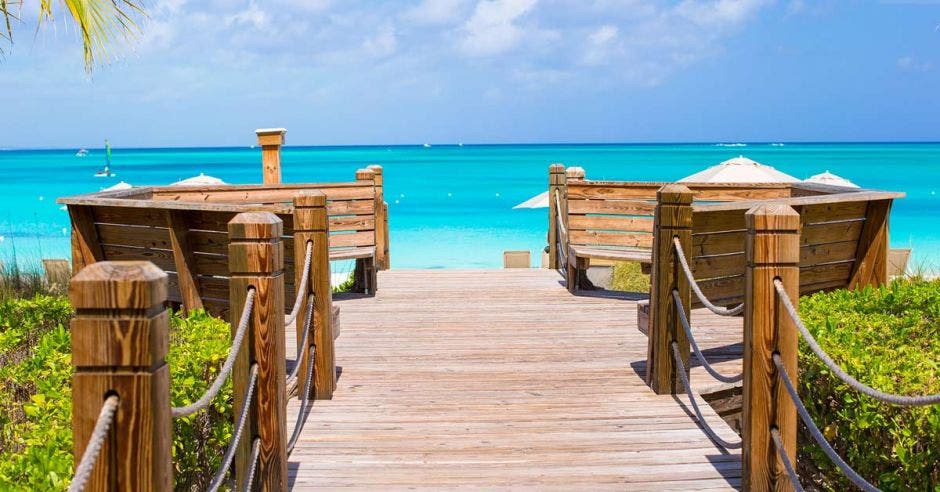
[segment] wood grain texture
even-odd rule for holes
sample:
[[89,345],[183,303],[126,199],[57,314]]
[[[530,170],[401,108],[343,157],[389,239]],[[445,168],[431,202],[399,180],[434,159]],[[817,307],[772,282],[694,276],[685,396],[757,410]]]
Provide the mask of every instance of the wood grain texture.
[[249,370],[252,364],[258,365],[257,386],[249,414],[249,421],[244,432],[249,438],[240,440],[234,464],[238,489],[242,489],[246,483],[252,444],[251,436],[258,436],[261,442],[257,471],[256,484],[261,490],[282,491],[287,489],[286,416],[286,385],[284,310],[285,306],[282,237],[283,231],[281,220],[271,212],[238,214],[229,224],[230,248],[229,258],[231,275],[229,283],[231,312],[230,317],[233,330],[238,326],[248,291],[253,288],[256,292],[246,342],[237,356],[233,373],[234,413],[236,420],[245,402]]
[[888,200],[868,202],[865,219],[864,226],[860,233],[857,253],[849,284],[850,289],[868,286],[880,287],[888,282],[887,266],[889,217],[892,202]]
[[[374,172],[373,180],[375,199],[376,203],[375,208],[375,216],[374,221],[376,253],[376,267],[380,270],[387,270],[390,266],[389,256],[388,215],[388,207],[384,200],[384,171],[381,165],[373,164],[366,167]],[[331,222],[331,230],[337,230]]]
[[[633,300],[569,295],[556,272],[546,269],[477,270],[392,270],[378,273],[383,287],[375,297],[351,296],[334,301],[342,307],[343,333],[335,346],[342,371],[333,400],[315,402],[290,461],[289,474],[294,491],[348,488],[358,490],[436,490],[459,487],[480,490],[731,490],[740,487],[740,455],[723,451],[710,442],[689,414],[685,398],[654,394],[643,380],[647,338],[632,326],[636,313]],[[708,354],[721,353],[718,368],[730,374],[740,370],[741,321],[695,312],[697,334]],[[706,418],[726,440],[737,439],[735,433],[706,405]],[[697,366],[693,371],[694,388],[708,384]],[[292,424],[299,409],[297,400],[289,401],[288,420]]]
[[746,490],[761,491],[768,490],[787,491],[792,490],[781,462],[777,456],[770,432],[774,426],[779,430],[791,462],[796,463],[796,408],[779,381],[772,354],[779,353],[791,377],[795,379],[797,372],[798,334],[794,323],[782,308],[775,292],[774,279],[781,279],[795,305],[798,300],[800,279],[799,260],[800,215],[789,206],[781,204],[766,204],[754,208],[746,214],[748,229],[744,332],[743,435],[742,461],[744,486]]
[[182,298],[184,311],[188,313],[195,309],[203,309],[203,306],[196,277],[195,263],[193,249],[189,243],[189,228],[184,216],[179,211],[166,211],[168,229],[172,250],[175,268],[178,277],[180,293]]
[[[564,165],[555,163],[549,166],[548,201],[549,199],[548,216],[548,228],[549,264],[550,268],[559,269],[567,262],[567,258],[560,258],[558,254],[558,249],[557,245],[559,240],[558,219],[558,214],[559,204],[557,203],[556,196],[561,199],[564,193],[565,179]],[[567,215],[562,209],[562,217]]]
[[168,347],[168,314],[164,306],[167,293],[166,274],[148,262],[108,262],[93,263],[80,271],[70,283],[69,294],[77,313],[71,322],[72,362],[75,369],[72,379],[72,421],[75,464],[79,462],[89,441],[104,400],[112,394],[120,398],[113,423],[85,489],[89,491],[123,490],[162,491],[172,489],[171,428],[169,390],[169,374],[165,359]]
[[93,207],[77,205],[69,205],[68,209],[71,223],[71,248],[73,275],[77,274],[84,267],[104,259],[95,226],[94,212]]

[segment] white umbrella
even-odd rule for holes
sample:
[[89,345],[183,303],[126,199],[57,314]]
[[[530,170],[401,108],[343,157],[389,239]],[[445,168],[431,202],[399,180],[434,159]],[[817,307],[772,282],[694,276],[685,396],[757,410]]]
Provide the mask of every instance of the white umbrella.
[[546,208],[549,206],[549,202],[548,191],[545,191],[513,207],[513,209],[532,208],[530,209],[539,208]]
[[130,189],[134,186],[124,181],[119,181],[121,182],[106,188],[104,188],[100,191],[114,191]]
[[703,183],[795,183],[801,180],[766,165],[761,164],[742,155],[725,161],[679,180],[680,182]]
[[831,173],[828,170],[823,173],[812,176],[803,182],[814,183],[827,185],[854,188],[859,188],[859,186],[846,179]]
[[200,175],[181,180],[174,183],[170,186],[206,186],[225,185],[226,183],[220,179],[200,173]]

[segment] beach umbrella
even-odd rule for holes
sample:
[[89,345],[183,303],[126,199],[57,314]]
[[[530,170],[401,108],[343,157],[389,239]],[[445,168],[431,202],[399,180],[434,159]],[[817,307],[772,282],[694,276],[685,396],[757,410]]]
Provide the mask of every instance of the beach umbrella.
[[770,167],[747,158],[742,155],[725,161],[679,180],[680,182],[699,183],[795,183],[801,180]]
[[528,208],[532,209],[537,208],[546,208],[549,206],[549,202],[548,191],[545,191],[513,207],[513,209],[517,209]]
[[114,191],[130,189],[134,186],[124,181],[119,181],[121,182],[106,188],[104,188],[100,191]]
[[846,179],[831,173],[828,170],[823,173],[812,176],[809,178],[803,181],[807,183],[813,183],[834,186],[853,188],[859,188],[859,186]]
[[220,179],[200,173],[200,175],[181,180],[174,183],[170,186],[206,186],[225,185],[226,183]]

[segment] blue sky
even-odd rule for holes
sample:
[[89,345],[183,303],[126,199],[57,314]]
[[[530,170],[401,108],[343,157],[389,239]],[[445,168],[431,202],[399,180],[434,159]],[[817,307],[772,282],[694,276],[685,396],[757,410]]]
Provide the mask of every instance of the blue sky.
[[34,34],[29,11],[36,1],[25,0],[24,24],[17,27],[16,43],[0,63],[0,147],[96,147],[107,136],[119,147],[251,145],[256,127],[279,126],[289,128],[288,143],[317,145],[405,143],[847,141],[940,140],[940,2],[925,0],[905,2],[726,0],[641,1],[635,0],[421,0],[390,2],[347,0],[152,0],[138,39],[118,49],[119,56],[89,77],[83,72],[80,44],[71,26],[61,21]]

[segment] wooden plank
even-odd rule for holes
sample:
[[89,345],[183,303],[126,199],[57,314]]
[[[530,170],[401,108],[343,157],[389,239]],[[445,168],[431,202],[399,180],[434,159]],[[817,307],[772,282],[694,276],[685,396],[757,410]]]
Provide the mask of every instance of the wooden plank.
[[692,256],[707,256],[739,253],[743,253],[745,248],[745,238],[746,236],[744,231],[738,231],[734,232],[702,234],[692,236]]
[[[183,187],[174,191],[162,191],[154,195],[154,200],[159,200],[204,203],[289,203],[298,194],[307,189],[296,187],[292,188],[232,189],[218,189],[210,191],[203,191],[189,190]],[[329,200],[355,200],[374,199],[374,189],[370,186],[352,186],[350,187],[321,187],[316,190],[327,194]]]
[[346,247],[350,246],[354,247],[363,246],[375,246],[375,235],[374,231],[360,231],[360,232],[340,234],[330,234],[329,239],[329,244],[331,248],[336,247]]
[[851,221],[849,222],[837,222],[821,224],[812,224],[804,226],[801,236],[801,245],[813,245],[856,240],[861,232],[865,222],[857,221]]
[[579,230],[629,231],[651,233],[653,229],[653,218],[626,216],[619,217],[607,216],[599,216],[569,215],[568,220],[569,222],[568,227],[570,231]]
[[168,230],[176,272],[178,277],[180,291],[185,312],[203,308],[198,285],[195,277],[198,272],[193,256],[193,250],[188,240],[189,228],[184,216],[179,211],[166,211]]
[[618,200],[568,200],[568,213],[572,215],[575,214],[606,214],[652,216],[655,211],[656,204],[652,201]]
[[[580,181],[576,183],[569,183],[567,189],[569,199],[655,199],[656,193],[663,185],[658,183],[644,183],[597,181]],[[713,201],[734,200],[747,200],[781,198],[790,198],[790,191],[788,185],[774,184],[750,184],[746,185],[726,184],[697,184],[689,183],[688,187],[693,193],[695,200],[709,200]]]
[[569,232],[569,242],[574,245],[599,245],[650,248],[652,245],[653,235],[648,233],[627,233],[607,232],[585,231],[573,230]]
[[69,205],[68,209],[71,223],[71,250],[73,274],[77,274],[81,269],[102,259],[102,254],[98,232],[94,222],[96,213],[92,207],[86,206]]
[[329,217],[329,227],[331,232],[344,231],[356,231],[375,230],[375,217],[369,216],[347,216],[345,217]]
[[858,201],[856,202],[848,202],[826,203],[805,206],[801,212],[804,224],[812,224],[826,222],[865,219],[868,202],[864,201]]
[[805,245],[801,247],[800,265],[803,267],[819,264],[837,262],[856,259],[855,258],[858,241],[842,241],[840,242],[815,245]]
[[330,201],[327,205],[327,211],[330,216],[337,215],[374,215],[375,208],[375,204],[374,200],[346,200],[342,201]]
[[888,241],[888,222],[892,200],[869,201],[864,228],[859,235],[857,253],[855,265],[851,275],[850,288],[857,288],[870,285],[876,287],[884,285],[888,282],[887,267]]
[[[804,206],[831,203],[854,202],[903,198],[906,194],[899,192],[871,191],[863,190],[836,194],[831,194],[777,199],[776,202],[788,205],[795,208]],[[704,203],[692,204],[695,211],[740,210],[745,211],[761,203],[760,201],[750,200],[734,201],[720,203]]]
[[703,256],[693,257],[690,262],[690,268],[697,281],[713,278],[739,275],[743,275],[745,270],[745,254],[743,252],[723,255]]
[[698,211],[693,213],[693,235],[708,233],[734,231],[742,231],[746,229],[744,217],[744,211],[738,210]]

